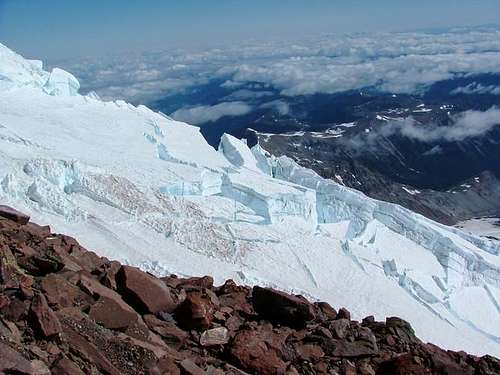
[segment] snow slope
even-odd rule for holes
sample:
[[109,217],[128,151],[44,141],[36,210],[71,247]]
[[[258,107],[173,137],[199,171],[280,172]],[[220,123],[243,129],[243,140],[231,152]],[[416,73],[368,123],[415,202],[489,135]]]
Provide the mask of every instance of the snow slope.
[[500,244],[433,222],[398,206],[373,200],[358,192],[324,179],[284,157],[274,159],[258,147],[249,150],[246,144],[232,137],[224,136],[219,152],[210,147],[196,128],[170,119],[141,106],[135,107],[122,101],[104,102],[93,96],[77,95],[78,81],[65,71],[44,72],[40,63],[26,60],[0,45],[0,201],[30,213],[35,221],[53,224],[55,230],[75,236],[87,247],[103,255],[160,274],[213,275],[219,282],[230,277],[241,283],[269,285],[329,302],[335,307],[346,306],[357,319],[374,313],[379,320],[394,314],[410,321],[421,338],[447,348],[500,356]]

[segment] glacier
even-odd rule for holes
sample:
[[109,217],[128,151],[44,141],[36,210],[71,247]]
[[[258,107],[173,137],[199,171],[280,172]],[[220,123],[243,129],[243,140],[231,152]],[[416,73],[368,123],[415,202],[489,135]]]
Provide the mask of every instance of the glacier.
[[47,73],[40,61],[27,60],[0,44],[0,202],[29,213],[40,224],[51,223],[54,230],[78,237],[83,245],[103,256],[136,266],[159,275],[174,273],[186,276],[211,274],[219,282],[229,278],[241,283],[267,285],[348,308],[356,319],[375,313],[377,320],[396,315],[410,321],[420,338],[449,349],[500,356],[500,244],[434,222],[399,206],[370,199],[361,193],[320,177],[313,171],[299,166],[289,158],[271,156],[257,145],[250,149],[245,142],[228,135],[223,136],[218,151],[209,146],[197,128],[171,119],[144,106],[134,106],[123,101],[103,102],[96,94],[80,95],[78,79],[58,68]]

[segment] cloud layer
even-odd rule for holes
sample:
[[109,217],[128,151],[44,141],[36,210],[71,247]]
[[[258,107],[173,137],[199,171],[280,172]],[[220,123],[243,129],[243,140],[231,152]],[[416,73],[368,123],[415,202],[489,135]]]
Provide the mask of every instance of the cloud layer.
[[[425,124],[420,123],[411,117],[395,121],[391,121],[371,129],[369,133],[362,133],[351,139],[346,141],[355,149],[369,149],[372,147],[379,147],[378,142],[381,137],[387,138],[395,135],[399,135],[408,138],[421,142],[431,144],[447,142],[460,142],[471,138],[483,136],[498,126],[500,126],[500,108],[495,106],[486,111],[475,111],[471,110],[460,113],[452,117],[449,125]],[[441,146],[435,146],[425,154],[430,155],[440,154],[441,150]]]
[[[215,78],[225,81],[224,87],[237,88],[252,82],[278,90],[284,95],[292,96],[321,93],[333,93],[370,87],[393,93],[413,93],[424,90],[435,82],[459,76],[487,73],[500,73],[500,30],[495,28],[453,30],[437,33],[357,34],[325,36],[294,43],[278,43],[254,44],[199,52],[177,51],[166,51],[134,55],[126,55],[94,61],[87,61],[74,65],[68,63],[64,66],[81,77],[83,89],[97,91],[101,97],[108,99],[122,98],[136,102],[148,102],[205,83]],[[230,100],[246,100],[252,94],[241,90]]]
[[476,82],[475,82],[463,87],[459,87],[450,92],[453,94],[466,94],[470,95],[475,94],[481,94],[500,95],[500,87],[492,85],[485,86]]
[[221,118],[227,116],[239,116],[244,115],[252,111],[252,107],[245,103],[241,102],[225,102],[212,106],[198,106],[179,109],[170,115],[176,120],[185,122],[196,125],[217,121]]

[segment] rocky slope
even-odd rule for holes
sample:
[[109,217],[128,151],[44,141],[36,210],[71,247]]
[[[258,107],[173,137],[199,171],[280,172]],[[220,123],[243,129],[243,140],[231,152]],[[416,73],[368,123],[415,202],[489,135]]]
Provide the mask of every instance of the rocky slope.
[[462,352],[445,351],[433,345],[420,342],[407,322],[395,317],[379,322],[368,316],[360,322],[352,320],[349,312],[344,307],[337,311],[326,303],[312,303],[303,298],[267,288],[239,286],[230,279],[216,288],[211,277],[183,279],[175,276],[157,278],[138,269],[99,257],[81,247],[75,239],[64,235],[51,233],[50,228],[29,222],[29,217],[9,207],[0,206],[0,374],[191,374],[351,374],[499,374],[500,361],[491,356],[475,357]]

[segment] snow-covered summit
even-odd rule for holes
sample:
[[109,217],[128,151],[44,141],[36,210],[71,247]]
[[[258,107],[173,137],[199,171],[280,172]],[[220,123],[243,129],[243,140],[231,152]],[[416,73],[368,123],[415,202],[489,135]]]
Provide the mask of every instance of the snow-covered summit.
[[448,348],[500,355],[500,245],[433,222],[398,206],[370,199],[358,192],[324,179],[287,158],[269,156],[258,146],[250,150],[241,140],[225,136],[218,152],[208,145],[196,127],[174,121],[143,106],[136,107],[122,101],[104,102],[95,97],[77,95],[78,83],[70,74],[56,69],[51,73],[44,71],[41,63],[26,60],[0,45],[0,201],[29,213],[39,223],[55,223],[55,230],[73,235],[85,241],[83,245],[109,257],[161,274],[174,273],[185,275],[211,274],[220,281],[230,278],[247,283],[269,285],[331,302],[335,306],[347,306],[357,318],[376,312],[379,319],[395,314],[410,321],[421,338]]

